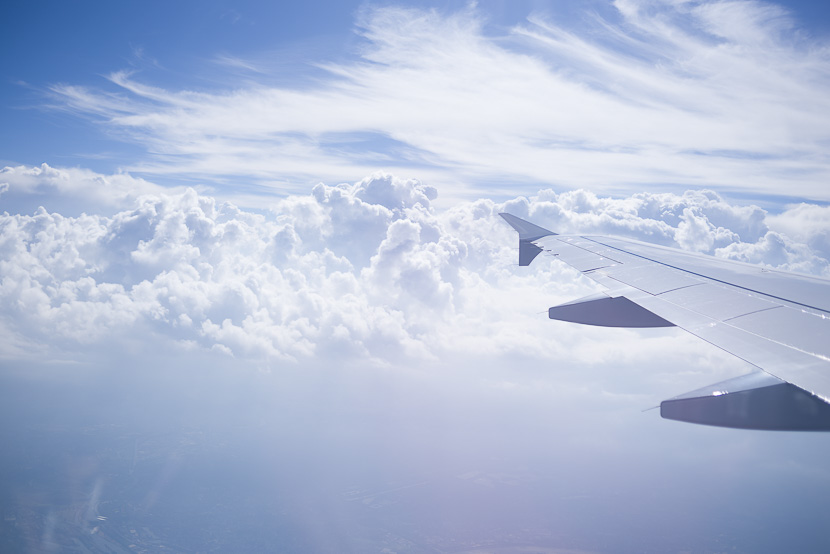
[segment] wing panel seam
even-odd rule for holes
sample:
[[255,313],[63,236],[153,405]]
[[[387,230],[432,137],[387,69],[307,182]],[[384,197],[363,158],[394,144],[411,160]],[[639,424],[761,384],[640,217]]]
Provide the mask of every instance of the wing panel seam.
[[759,309],[735,316],[733,316],[727,319],[721,320],[725,323],[742,317],[767,311],[786,307],[781,305],[778,305]]
[[627,251],[621,248],[603,243],[586,236],[582,236],[584,239],[609,248],[670,268],[729,286],[744,290],[766,297],[771,298],[788,303],[804,307],[824,313],[827,313],[827,311],[812,305],[788,299],[756,290],[752,288],[735,284],[724,280],[709,276],[653,259],[643,255]]
[[[606,258],[618,264],[625,265],[624,262],[615,259],[603,254],[599,254],[581,246],[567,241],[559,238],[556,238],[557,241],[572,247],[578,248],[586,252],[597,256]],[[609,246],[608,247],[621,252],[625,252],[623,250]],[[587,240],[591,240],[585,237],[579,237]],[[592,240],[592,242],[599,244],[602,244],[597,242]],[[554,255],[558,256],[558,253],[554,253]]]

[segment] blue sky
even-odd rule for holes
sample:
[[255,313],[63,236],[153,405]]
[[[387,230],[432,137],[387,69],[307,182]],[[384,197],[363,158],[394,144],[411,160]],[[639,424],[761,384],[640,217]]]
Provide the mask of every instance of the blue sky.
[[208,550],[224,529],[224,550],[254,550],[260,544],[281,545],[285,551],[409,551],[535,548],[541,551],[827,551],[830,446],[824,435],[737,431],[667,422],[648,409],[667,398],[746,373],[746,364],[676,330],[603,329],[547,320],[547,307],[599,292],[596,285],[554,260],[540,257],[529,267],[517,267],[516,235],[496,214],[505,210],[560,232],[617,235],[780,269],[830,277],[830,7],[820,2],[596,2],[274,3],[206,2],[6,3],[0,22],[0,361],[0,487],[6,539],[46,552],[91,536]]
[[[208,3],[80,5],[16,3],[4,9],[2,106],[5,125],[0,156],[8,164],[79,166],[106,173],[122,170],[165,184],[188,182],[232,198],[234,189],[269,195],[303,191],[318,181],[356,181],[378,167],[405,172],[442,186],[442,199],[470,198],[485,192],[505,198],[533,187],[565,190],[582,186],[614,195],[653,186],[674,192],[708,186],[736,198],[828,200],[825,126],[826,46],[830,30],[828,8],[819,2],[733,3],[726,10],[709,3],[622,3],[594,2],[439,2],[427,4],[318,3]],[[458,67],[442,65],[439,51],[428,46],[440,43]],[[247,120],[260,108],[265,129]],[[410,32],[413,42],[388,40]],[[730,32],[749,24],[750,33]]]

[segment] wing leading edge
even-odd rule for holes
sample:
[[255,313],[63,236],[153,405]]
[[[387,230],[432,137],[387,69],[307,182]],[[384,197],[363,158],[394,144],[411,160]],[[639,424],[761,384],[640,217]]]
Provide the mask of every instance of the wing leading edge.
[[619,327],[655,327],[676,326],[756,366],[755,372],[662,401],[660,408],[663,418],[702,424],[746,429],[830,431],[830,318],[830,281],[777,271],[634,241],[610,237],[559,235],[508,213],[499,214],[520,234],[520,265],[529,265],[540,253],[555,256],[605,287],[606,292],[550,308],[549,318],[591,325]]

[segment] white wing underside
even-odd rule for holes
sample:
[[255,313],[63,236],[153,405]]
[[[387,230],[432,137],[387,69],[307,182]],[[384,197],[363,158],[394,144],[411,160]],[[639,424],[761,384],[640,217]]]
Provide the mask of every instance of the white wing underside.
[[630,327],[676,326],[757,367],[761,372],[694,391],[662,403],[662,416],[673,419],[733,427],[769,429],[830,430],[830,281],[823,279],[765,269],[752,265],[705,256],[625,239],[597,236],[560,236],[508,214],[502,215],[520,234],[521,265],[528,265],[538,254],[554,256],[608,289],[606,293],[550,309],[550,318],[599,325]]

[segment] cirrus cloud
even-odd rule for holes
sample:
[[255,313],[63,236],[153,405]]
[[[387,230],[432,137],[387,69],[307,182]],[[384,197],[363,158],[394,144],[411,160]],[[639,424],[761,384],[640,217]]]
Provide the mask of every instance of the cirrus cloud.
[[243,178],[268,190],[299,193],[315,180],[358,179],[381,166],[445,183],[445,197],[474,196],[479,183],[506,197],[514,183],[549,183],[561,189],[582,188],[617,194],[657,187],[677,190],[705,187],[724,191],[826,200],[830,167],[823,146],[828,140],[830,61],[827,45],[806,37],[783,9],[761,2],[662,2],[619,0],[605,18],[591,12],[580,22],[557,23],[554,14],[532,14],[524,24],[500,32],[473,8],[454,13],[394,7],[365,8],[356,27],[365,42],[356,60],[320,64],[329,77],[295,88],[269,85],[264,78],[222,90],[184,90],[148,84],[149,77],[117,70],[109,76],[113,91],[62,83],[51,88],[58,106],[97,121],[121,138],[145,146],[149,155],[126,168],[148,175],[174,175],[214,181]]

